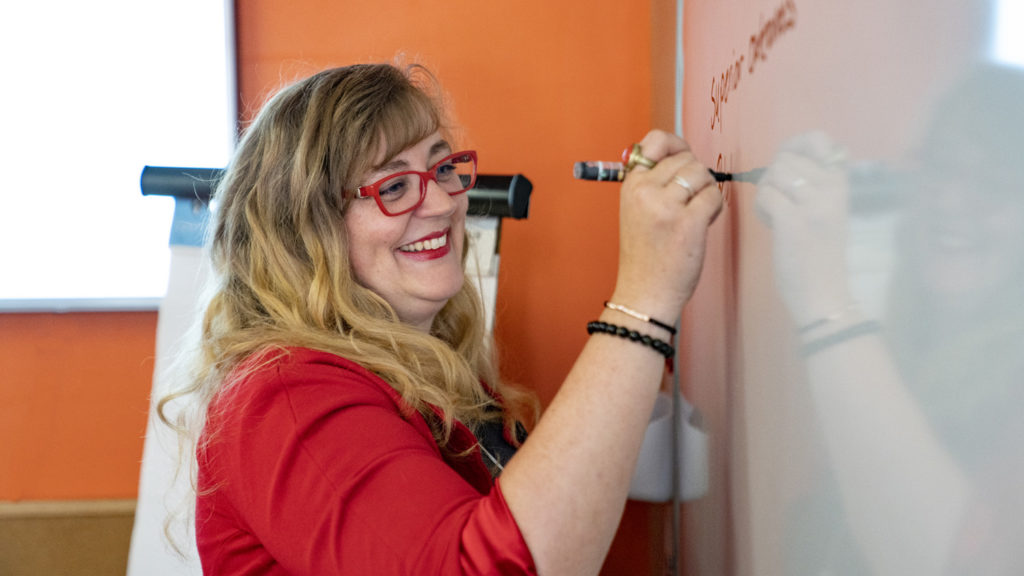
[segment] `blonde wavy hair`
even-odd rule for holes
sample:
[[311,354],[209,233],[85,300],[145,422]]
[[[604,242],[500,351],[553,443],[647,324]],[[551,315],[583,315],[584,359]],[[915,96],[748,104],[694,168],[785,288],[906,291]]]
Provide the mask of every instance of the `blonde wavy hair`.
[[[246,131],[215,194],[215,221],[207,242],[213,267],[213,288],[202,319],[199,343],[186,386],[159,400],[161,418],[191,438],[193,451],[212,399],[241,380],[240,373],[251,368],[250,358],[270,359],[292,347],[305,347],[336,354],[364,366],[395,388],[408,405],[426,418],[440,447],[445,448],[455,420],[473,428],[484,421],[502,419],[507,428],[535,422],[538,406],[532,395],[501,381],[484,325],[483,308],[477,290],[470,281],[440,310],[428,334],[402,323],[386,300],[358,283],[349,264],[344,218],[348,197],[343,191],[355,190],[383,148],[386,161],[438,130],[448,134],[438,83],[424,67],[370,64],[328,69],[285,88],[270,99]],[[191,409],[171,418],[165,411],[169,404],[186,399]],[[439,422],[430,406],[438,407],[445,416]],[[205,443],[216,434],[208,429],[202,434]],[[494,399],[482,383],[496,393]]]

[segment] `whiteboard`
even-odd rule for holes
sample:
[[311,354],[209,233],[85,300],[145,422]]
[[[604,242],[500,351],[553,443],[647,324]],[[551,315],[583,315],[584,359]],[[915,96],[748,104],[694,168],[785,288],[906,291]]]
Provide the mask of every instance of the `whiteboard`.
[[0,5],[0,44],[6,76],[4,128],[0,133],[0,144],[7,154],[0,221],[0,311],[39,311],[155,309],[166,292],[169,265],[168,234],[174,203],[170,198],[144,198],[139,191],[139,175],[146,164],[172,166],[222,166],[227,160],[235,140],[233,22],[230,2],[201,0],[167,1],[104,0],[86,3],[64,0],[53,2],[5,2]]
[[724,183],[726,209],[711,231],[708,260],[698,291],[685,313],[683,392],[703,413],[710,440],[710,490],[704,498],[683,505],[681,574],[1017,574],[1024,570],[1024,447],[1022,360],[1024,356],[1024,200],[1019,190],[1024,165],[1024,89],[1014,40],[1024,32],[1015,3],[950,0],[723,0],[683,3],[683,131],[701,161],[723,172],[771,167],[762,183]]

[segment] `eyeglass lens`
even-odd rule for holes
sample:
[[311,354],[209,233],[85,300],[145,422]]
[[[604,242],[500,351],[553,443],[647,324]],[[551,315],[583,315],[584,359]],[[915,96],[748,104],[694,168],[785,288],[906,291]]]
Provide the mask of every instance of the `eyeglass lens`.
[[[380,183],[378,193],[381,201],[390,213],[401,212],[412,208],[420,202],[422,192],[427,185],[421,181],[422,177],[420,173],[404,173],[388,178]],[[466,190],[471,183],[475,169],[474,161],[468,156],[456,156],[445,160],[434,167],[431,172],[442,190],[450,194],[457,194]]]

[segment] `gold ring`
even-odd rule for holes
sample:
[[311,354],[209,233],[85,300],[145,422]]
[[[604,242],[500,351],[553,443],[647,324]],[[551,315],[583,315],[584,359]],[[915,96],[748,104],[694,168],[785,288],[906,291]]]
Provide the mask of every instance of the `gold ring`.
[[628,153],[624,151],[623,156],[626,157],[626,170],[630,171],[638,165],[643,166],[649,169],[653,168],[656,163],[652,160],[644,156],[643,157],[641,146],[638,144],[633,144]]
[[683,188],[688,194],[687,198],[692,197],[695,193],[695,191],[691,184],[687,180],[681,176],[677,175],[673,177],[673,182],[677,184]]

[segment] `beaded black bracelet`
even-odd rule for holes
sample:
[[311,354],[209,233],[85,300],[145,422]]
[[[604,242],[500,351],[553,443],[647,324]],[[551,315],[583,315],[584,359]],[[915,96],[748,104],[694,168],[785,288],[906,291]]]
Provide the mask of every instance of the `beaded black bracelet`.
[[592,321],[587,324],[587,334],[602,333],[618,336],[649,347],[663,355],[667,359],[674,357],[675,349],[669,344],[661,340],[624,327],[600,321]]

